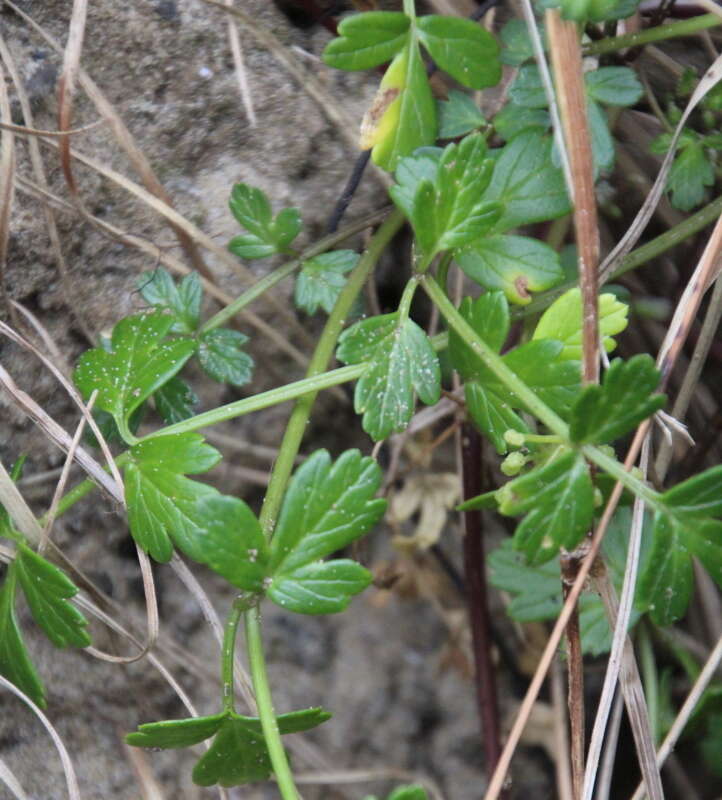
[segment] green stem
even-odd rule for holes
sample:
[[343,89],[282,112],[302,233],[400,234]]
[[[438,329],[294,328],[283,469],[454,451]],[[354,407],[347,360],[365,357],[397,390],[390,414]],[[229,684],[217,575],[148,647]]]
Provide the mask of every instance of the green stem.
[[261,634],[259,609],[255,608],[245,612],[245,632],[248,659],[261,726],[273,769],[283,800],[298,800],[298,795],[278,727],[268,681]]
[[409,316],[411,304],[418,284],[418,278],[412,277],[407,284],[402,295],[398,308],[399,324],[403,323]]
[[662,505],[659,494],[630,472],[626,470],[623,464],[594,445],[583,445],[580,450],[586,458],[610,475],[636,496],[641,498],[652,510],[662,510]]
[[653,741],[656,746],[659,741],[659,729],[660,725],[659,714],[659,681],[652,644],[646,624],[641,624],[638,630],[638,641],[644,690],[650,723],[650,729]]
[[692,35],[699,32],[722,24],[722,17],[715,14],[710,13],[688,19],[646,29],[640,32],[602,39],[589,45],[584,48],[584,55],[599,55],[631,47],[635,47],[672,38]]
[[414,0],[403,0],[403,10],[405,14],[413,20],[415,20],[416,15],[415,8],[415,4]]
[[441,288],[431,276],[425,275],[419,281],[449,325],[474,352],[491,372],[509,389],[514,393],[528,411],[538,418],[550,430],[567,441],[569,437],[568,425],[530,389],[477,334],[461,315]]
[[144,440],[172,434],[184,433],[194,431],[278,404],[299,398],[311,393],[315,396],[319,391],[356,379],[362,374],[366,366],[364,363],[340,368],[331,371],[313,375],[286,385],[212,409],[161,429],[146,436]]
[[241,294],[230,304],[211,317],[201,327],[198,333],[203,334],[224,324],[246,306],[253,302],[261,295],[301,267],[305,261],[326,252],[339,243],[362,230],[379,221],[388,214],[390,210],[386,209],[381,212],[376,212],[346,227],[342,230],[320,239],[317,243],[303,251],[298,257],[267,275]]
[[[395,211],[378,230],[347,281],[324,328],[308,367],[307,380],[315,380],[326,369],[355,300],[382,253],[402,224],[404,219],[400,211]],[[284,494],[317,393],[312,390],[299,397],[290,417],[271,477],[259,519],[267,537],[271,537]],[[343,368],[353,370],[356,377],[364,371],[366,364]]]
[[234,655],[237,630],[241,617],[249,606],[248,600],[242,596],[238,596],[234,602],[225,623],[221,660],[222,697],[223,711],[234,711]]
[[[313,380],[326,370],[353,303],[383,251],[403,223],[401,212],[394,212],[378,230],[347,281],[324,328],[308,367],[307,379]],[[298,796],[282,743],[271,699],[263,651],[258,608],[245,613],[245,628],[249,662],[255,695],[264,736],[275,775],[284,800],[296,800]],[[272,536],[285,491],[317,393],[313,391],[299,397],[289,419],[269,483],[259,520],[267,539]]]
[[448,287],[448,276],[453,256],[453,252],[448,250],[442,257],[437,269],[437,282],[448,296],[449,292]]

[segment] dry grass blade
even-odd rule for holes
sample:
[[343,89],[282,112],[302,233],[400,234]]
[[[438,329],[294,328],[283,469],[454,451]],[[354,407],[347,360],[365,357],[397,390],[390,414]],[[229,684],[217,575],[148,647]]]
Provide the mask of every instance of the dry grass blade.
[[70,800],[81,800],[81,797],[74,768],[67,750],[61,738],[49,720],[31,699],[0,674],[0,685],[13,693],[26,704],[40,721],[48,733],[60,757],[65,777]]
[[653,213],[666,186],[668,174],[675,156],[677,142],[691,113],[706,95],[722,78],[722,56],[720,56],[707,71],[696,87],[676,127],[666,154],[654,184],[631,226],[617,245],[602,263],[599,272],[599,284],[604,284],[637,242]]
[[[202,0],[207,4],[217,7],[241,20],[245,27],[286,69],[298,83],[303,90],[317,103],[327,117],[337,128],[341,136],[353,152],[358,152],[358,143],[356,134],[357,126],[346,113],[326,91],[319,81],[281,44],[271,31],[258,24],[250,14],[225,4],[219,0]],[[391,175],[372,164],[375,174],[384,187],[389,187],[392,182]]]
[[[74,0],[67,41],[64,54],[63,70],[59,81],[58,126],[61,131],[69,130],[72,117],[73,97],[77,81],[87,18],[87,0]],[[72,169],[70,154],[70,139],[66,136],[60,139],[60,158],[62,170],[71,193],[75,200],[79,202],[78,192]]]
[[[3,304],[11,315],[14,313],[7,294],[5,279],[9,236],[9,223],[13,204],[14,192],[15,156],[14,135],[12,131],[3,128],[0,138],[0,294]],[[12,119],[4,72],[0,66],[0,118],[8,122]]]
[[[136,197],[187,234],[194,242],[198,242],[227,266],[241,276],[247,284],[252,284],[256,279],[252,272],[230,253],[199,228],[180,214],[171,206],[128,178],[97,160],[72,149],[71,154],[74,158],[90,167]],[[312,343],[310,335],[300,323],[287,304],[271,293],[265,293],[264,298],[283,318],[289,324],[290,328],[303,342]],[[90,214],[83,214],[91,224],[94,219]],[[308,361],[302,356],[304,366]],[[44,142],[55,147],[55,143]]]
[[[253,105],[252,98],[245,68],[242,51],[239,32],[232,18],[230,16],[227,21],[227,27],[230,46],[237,78],[241,98],[247,118],[251,127],[256,127],[257,123],[257,119]],[[230,8],[233,4],[233,0],[226,0],[226,3]]]
[[[62,471],[54,492],[50,507],[45,516],[45,521],[40,542],[37,548],[38,553],[42,555],[46,548],[57,511],[58,505],[66,487],[70,471],[86,422],[86,417],[82,416],[77,428],[70,447],[67,452]],[[94,390],[87,404],[87,409],[91,414],[98,390]]]
[[550,690],[554,715],[555,768],[556,782],[559,800],[573,800],[573,795],[571,769],[568,755],[570,751],[565,696],[563,671],[560,663],[557,659],[551,667],[550,682]]
[[79,128],[62,131],[47,130],[37,129],[21,125],[16,125],[4,122],[0,122],[0,129],[9,131],[22,136],[33,137],[49,137],[64,138],[70,136],[87,132],[96,128],[104,123],[103,119]]
[[8,472],[0,460],[0,503],[8,513],[18,531],[30,542],[34,545],[38,544],[42,537],[42,530],[34,516]]
[[[147,159],[136,143],[132,135],[114,108],[91,78],[81,69],[78,76],[81,85],[96,107],[101,116],[107,120],[120,146],[125,152],[147,189],[168,204],[173,205],[170,197],[156,176]],[[208,279],[213,281],[213,276],[204,261],[195,244],[186,232],[170,223],[195,270]],[[64,52],[59,43],[11,0],[1,0],[40,35],[49,46],[59,53]]]
[[595,800],[609,800],[614,767],[616,763],[617,750],[623,710],[623,699],[621,693],[616,691],[612,713],[606,729],[605,745],[600,767]]
[[[632,609],[640,556],[642,530],[644,518],[644,503],[637,498],[635,500],[621,597],[614,624],[612,644],[606,672],[587,756],[587,764],[584,782],[583,800],[591,800],[599,761],[622,663]],[[640,467],[646,478],[649,455],[649,437],[643,443]]]
[[4,783],[13,796],[17,800],[30,800],[19,782],[13,773],[4,761],[0,758],[0,782]]
[[[43,210],[48,234],[56,261],[61,280],[61,284],[66,304],[81,330],[89,342],[94,342],[93,332],[86,321],[82,312],[74,301],[68,269],[63,254],[58,230],[52,210],[44,206]],[[9,49],[0,36],[0,56],[5,64],[12,79],[25,123],[31,127],[33,123],[32,108],[23,82],[20,76]],[[46,190],[48,185],[42,158],[37,138],[31,136],[28,141],[28,148],[32,167],[36,182]]]
[[[674,748],[679,738],[707,687],[711,681],[722,661],[722,637],[715,646],[693,686],[657,753],[657,765],[661,767]],[[640,784],[632,797],[632,800],[641,800],[644,796],[644,787]]]
[[142,800],[165,800],[164,796],[160,787],[153,775],[147,756],[143,750],[126,744],[123,740],[121,735],[121,741],[124,753],[133,770],[140,788]]

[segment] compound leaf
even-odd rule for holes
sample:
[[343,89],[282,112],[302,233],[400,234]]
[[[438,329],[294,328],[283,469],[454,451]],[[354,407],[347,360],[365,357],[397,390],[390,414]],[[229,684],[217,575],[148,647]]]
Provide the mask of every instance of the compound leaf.
[[75,606],[68,602],[79,590],[62,571],[21,542],[17,549],[16,564],[17,577],[35,621],[54,645],[59,648],[70,647],[86,647],[92,643],[87,631],[87,620]]
[[532,128],[540,129],[542,133],[550,128],[551,121],[549,113],[546,109],[533,109],[523,108],[508,102],[493,118],[493,124],[496,131],[501,138],[509,141],[525,129]]
[[176,375],[168,381],[154,393],[153,397],[156,409],[166,424],[174,424],[182,421],[193,415],[195,407],[199,402],[198,398],[189,385]]
[[346,282],[345,275],[354,268],[359,258],[356,252],[349,250],[339,250],[321,254],[305,261],[296,281],[294,298],[296,306],[309,314],[314,314],[320,307],[325,311],[330,314],[342,289]]
[[361,70],[373,68],[388,63],[407,43],[410,23],[409,17],[400,12],[386,12],[380,11],[354,15],[346,18],[338,25],[339,36],[331,41],[324,50],[322,58],[327,65],[341,70]]
[[198,500],[197,509],[199,516],[203,521],[203,528],[198,536],[203,563],[240,589],[250,592],[263,593],[268,557],[266,540],[258,520],[244,501],[233,497],[217,495],[209,495]]
[[185,475],[206,472],[220,460],[220,453],[205,443],[199,434],[187,433],[150,438],[133,446],[129,449],[130,459],[124,470],[125,492],[131,534],[140,547],[158,561],[165,562],[172,557],[173,541],[190,559],[204,563],[203,534],[207,521],[199,509],[198,500],[219,494],[213,487],[188,479]]
[[682,211],[690,211],[704,201],[705,187],[712,186],[715,179],[714,170],[710,160],[706,155],[704,146],[697,139],[685,144],[675,158],[667,182],[667,188],[671,195],[671,202],[674,207]]
[[458,17],[433,15],[426,15],[417,20],[417,29],[420,40],[438,66],[467,88],[480,89],[496,85],[501,77],[501,64],[499,58],[499,45],[490,33],[472,21]]
[[524,520],[518,525],[514,535],[514,547],[524,553],[529,563],[538,564],[548,560],[556,555],[561,547],[571,550],[581,541],[591,525],[594,507],[593,488],[588,466],[580,454],[570,451],[505,484],[497,493],[500,512],[505,515],[526,514]]
[[439,125],[438,137],[442,139],[448,139],[462,136],[477,129],[485,124],[485,118],[476,104],[470,96],[457,90],[449,90],[447,101],[438,101],[437,106]]
[[126,317],[116,325],[112,333],[111,352],[98,348],[87,351],[81,356],[74,374],[74,381],[86,399],[97,389],[98,393],[95,406],[112,414],[121,431],[126,429],[129,416],[152,394],[178,372],[195,351],[196,343],[190,339],[174,339],[163,341],[175,322],[172,314],[156,312]]
[[235,330],[218,328],[206,332],[200,337],[198,345],[198,359],[205,373],[214,380],[240,387],[246,384],[251,380],[254,363],[252,358],[242,349],[249,337]]
[[[502,291],[489,291],[475,299],[468,297],[464,298],[459,307],[459,312],[479,336],[495,353],[499,353],[508,335],[510,324],[509,305]],[[482,371],[482,364],[479,358],[454,330],[449,330],[449,352],[453,366],[466,381],[478,378]]]
[[229,204],[231,211],[236,219],[249,233],[235,237],[229,242],[228,249],[240,258],[249,259],[263,258],[286,250],[301,230],[302,224],[298,208],[284,208],[274,220],[270,203],[264,191],[241,182],[233,186]]
[[4,583],[0,589],[0,673],[23,692],[41,708],[46,708],[45,692],[44,687],[25,647],[15,613],[15,596],[17,577],[17,568],[14,561],[8,565]]
[[509,91],[510,101],[517,106],[528,109],[543,109],[548,107],[547,98],[538,68],[535,64],[529,64],[521,67]]
[[530,291],[542,291],[558,283],[564,275],[557,253],[550,246],[529,237],[510,235],[496,235],[480,239],[455,252],[455,259],[463,271],[473,280],[485,288],[502,290],[510,301],[519,304],[528,304],[531,300]]
[[522,19],[512,18],[501,27],[500,35],[503,45],[500,58],[503,63],[512,66],[518,66],[534,56],[533,46],[528,32],[526,23]]
[[333,465],[326,450],[318,450],[299,467],[289,485],[272,541],[269,570],[272,580],[268,589],[269,597],[283,607],[301,613],[330,613],[344,609],[353,596],[370,583],[369,573],[355,562],[345,560],[317,563],[322,559],[363,535],[379,520],[386,506],[385,500],[374,498],[381,479],[380,469],[372,458],[362,457],[358,450],[345,451]]
[[[552,339],[560,341],[565,346],[559,358],[577,361],[582,361],[582,304],[580,288],[574,288],[561,295],[542,315],[533,334],[533,339]],[[599,296],[599,334],[607,353],[615,349],[616,343],[612,337],[626,328],[627,320],[628,306],[618,301],[614,295],[606,293]]]
[[602,385],[586,386],[573,405],[570,420],[570,438],[574,442],[604,444],[618,439],[665,405],[665,395],[651,394],[659,383],[660,375],[650,355],[639,354],[626,361],[615,359],[605,373]]
[[143,272],[136,282],[136,285],[147,302],[159,309],[168,309],[176,319],[170,330],[171,333],[191,334],[198,328],[202,295],[202,288],[199,275],[195,272],[188,274],[176,285],[171,276],[165,269],[159,267],[155,271]]
[[436,403],[440,395],[440,369],[438,359],[427,336],[420,327],[410,319],[400,320],[397,312],[360,321],[343,333],[339,340],[337,356],[342,362],[349,364],[367,361],[368,366],[357,383],[355,393],[355,411],[363,416],[363,428],[376,442],[406,428],[413,414],[415,394],[426,404]]

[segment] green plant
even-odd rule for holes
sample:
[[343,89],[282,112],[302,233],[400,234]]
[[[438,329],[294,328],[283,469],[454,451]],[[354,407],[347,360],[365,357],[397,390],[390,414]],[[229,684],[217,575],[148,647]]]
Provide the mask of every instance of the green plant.
[[[600,385],[582,385],[580,364],[587,332],[579,289],[566,291],[509,347],[512,316],[531,304],[532,295],[559,286],[566,278],[557,249],[538,238],[511,232],[566,217],[572,208],[548,129],[547,99],[536,67],[525,63],[532,53],[517,24],[504,29],[505,61],[521,67],[510,92],[510,103],[487,124],[468,96],[454,91],[437,112],[421,56],[422,46],[443,70],[468,89],[495,85],[502,69],[494,37],[470,21],[434,16],[416,17],[413,2],[404,1],[404,13],[372,12],[347,18],[323,55],[327,64],[345,70],[369,69],[390,62],[361,137],[376,164],[394,173],[390,196],[396,208],[374,235],[364,255],[336,249],[304,257],[290,247],[303,226],[297,209],[285,208],[275,215],[263,191],[239,182],[232,190],[230,209],[245,232],[232,239],[228,248],[243,260],[282,255],[295,259],[260,281],[265,289],[298,270],[294,301],[305,314],[328,313],[305,379],[195,415],[197,398],[181,372],[194,357],[208,378],[240,388],[251,380],[253,361],[244,350],[248,337],[222,325],[259,295],[255,287],[219,313],[201,322],[201,279],[194,273],[177,283],[161,268],[140,277],[138,286],[150,309],[117,322],[109,341],[82,354],[73,378],[86,401],[95,393],[94,412],[127,448],[114,461],[122,470],[129,528],[137,545],[157,562],[168,562],[176,550],[225,579],[239,593],[228,614],[221,657],[221,711],[209,716],[142,724],[126,741],[137,747],[182,748],[213,739],[192,773],[197,784],[231,786],[275,776],[284,799],[298,797],[280,736],[313,728],[331,717],[320,707],[276,715],[271,700],[261,639],[259,606],[266,600],[300,615],[338,613],[371,583],[371,573],[357,561],[334,555],[370,531],[383,515],[386,501],[376,496],[383,476],[376,461],[352,448],[333,458],[324,449],[313,452],[294,472],[293,465],[318,391],[355,380],[354,406],[365,432],[376,443],[408,428],[417,403],[437,404],[444,387],[438,353],[445,348],[463,386],[466,415],[504,458],[500,468],[511,480],[464,502],[459,510],[495,509],[506,517],[522,517],[511,540],[490,556],[494,584],[516,596],[509,612],[519,620],[554,618],[560,607],[558,556],[579,546],[598,522],[614,481],[645,505],[650,521],[632,626],[644,617],[663,627],[684,616],[693,587],[692,556],[722,585],[722,467],[713,467],[666,490],[658,490],[616,458],[619,441],[665,406],[660,373],[648,354],[611,361]],[[14,610],[16,591],[22,590],[35,620],[56,647],[87,647],[86,620],[68,600],[78,591],[61,570],[33,550],[4,509],[0,533],[17,547],[0,591],[0,671],[40,706],[44,704],[44,686],[23,645]],[[197,431],[290,399],[295,403],[259,516],[244,502],[192,477],[208,472],[222,457]],[[405,221],[414,233],[410,274],[396,310],[346,324],[360,291],[392,237]],[[587,108],[597,171],[613,166],[613,141],[599,105],[635,105],[643,92],[632,70],[608,65],[586,75]],[[235,711],[233,666],[237,631],[242,619],[259,717],[244,716]],[[627,306],[608,291],[598,296],[596,325],[606,353],[627,325]],[[582,602],[583,643],[597,655],[609,648],[610,635],[600,600],[588,595]],[[614,584],[622,584],[629,510],[617,511],[604,551]],[[421,287],[449,328],[433,338],[412,315],[413,300]],[[564,10],[570,18],[597,21],[623,16],[631,6],[588,4]],[[454,263],[475,286],[475,295],[453,302],[447,274]],[[69,493],[58,508],[62,513],[92,489],[88,482]],[[419,787],[401,787],[390,798],[423,798]],[[139,436],[141,418],[155,409],[154,428]],[[328,369],[333,353],[345,367]],[[435,142],[464,135],[441,148]]]

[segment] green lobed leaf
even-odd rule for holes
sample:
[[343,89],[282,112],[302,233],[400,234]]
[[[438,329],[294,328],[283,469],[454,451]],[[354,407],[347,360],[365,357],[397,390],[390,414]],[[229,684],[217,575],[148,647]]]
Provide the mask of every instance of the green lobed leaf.
[[[554,339],[562,342],[564,346],[559,358],[582,361],[582,302],[579,287],[566,292],[556,300],[542,315],[533,334],[533,339]],[[627,325],[628,306],[618,301],[613,294],[605,293],[599,296],[599,334],[607,353],[615,349],[616,343],[612,337],[625,329]]]
[[570,437],[573,442],[602,444],[612,442],[634,428],[642,421],[664,406],[667,397],[660,394],[651,394],[659,384],[660,374],[650,356],[646,354],[639,354],[626,361],[615,359],[606,371],[601,385],[586,386],[572,406],[570,420]]
[[198,535],[199,554],[206,565],[239,589],[255,593],[262,593],[265,589],[264,580],[267,574],[268,550],[265,537],[258,520],[244,501],[233,497],[217,495],[209,495],[198,500],[197,511],[199,518],[203,520],[202,529]]
[[319,307],[330,314],[342,289],[346,282],[345,275],[354,268],[360,256],[355,252],[350,250],[339,250],[321,254],[304,262],[296,281],[294,298],[296,306],[309,314],[315,314]]
[[201,366],[207,375],[218,382],[230,384],[237,387],[243,386],[251,380],[254,363],[252,358],[242,349],[249,338],[236,330],[217,328],[204,333],[200,338],[198,344],[198,356]]
[[331,41],[324,50],[322,57],[324,63],[337,69],[350,70],[362,70],[380,66],[391,60],[407,44],[410,19],[404,13],[396,12],[374,11],[347,17],[338,26],[339,36]]
[[439,362],[428,338],[421,328],[410,319],[400,320],[397,312],[360,321],[344,332],[339,339],[337,358],[344,363],[351,364],[367,361],[368,366],[357,383],[355,393],[355,411],[363,416],[363,428],[374,440],[379,441],[405,429],[413,415],[416,395],[426,404],[431,405],[438,401],[441,392]]
[[499,454],[505,454],[508,450],[508,445],[503,434],[510,429],[522,432],[528,432],[528,427],[513,410],[511,404],[478,381],[470,381],[464,386],[467,409],[472,421],[491,442]]
[[561,170],[553,165],[551,158],[551,139],[547,136],[540,136],[538,130],[527,129],[517,135],[505,145],[496,159],[493,177],[483,199],[500,203],[504,210],[494,229],[498,234],[519,226],[550,220],[568,213],[571,208]]
[[422,786],[411,784],[412,785],[400,786],[393,790],[388,796],[387,800],[428,800],[428,795],[426,791]]
[[594,507],[593,486],[589,472],[589,468],[581,454],[568,451],[504,485],[497,493],[500,514],[509,515],[527,514],[524,519],[517,527],[514,536],[514,547],[524,553],[529,563],[538,564],[548,560],[558,554],[560,547],[573,550],[588,531],[592,522]]
[[564,277],[557,252],[544,243],[528,237],[507,234],[490,236],[476,241],[455,252],[455,260],[463,271],[474,281],[488,289],[501,289],[510,301],[519,304],[528,304],[531,300],[530,291],[541,291],[557,284]]
[[387,171],[395,170],[399,159],[412,154],[417,148],[434,143],[437,133],[436,107],[417,43],[413,40],[408,42],[404,49],[395,56],[382,81],[373,106],[367,114],[362,125],[362,149],[372,148],[372,161]]
[[159,309],[168,309],[176,319],[169,331],[173,333],[192,334],[198,328],[202,295],[202,288],[199,275],[195,272],[188,274],[176,285],[171,276],[165,269],[159,267],[155,270],[142,273],[136,281],[136,285],[144,299],[149,303]]
[[671,202],[674,207],[683,211],[689,211],[702,203],[705,196],[705,187],[712,186],[715,179],[713,165],[707,157],[704,146],[700,142],[696,141],[685,145],[677,154],[670,170],[667,182],[667,189],[671,194]]
[[396,183],[392,188],[394,202],[410,220],[413,216],[416,190],[422,181],[427,180],[433,184],[438,172],[438,165],[444,149],[440,147],[424,147],[417,150],[413,155],[402,158],[398,163],[395,174]]
[[333,613],[346,607],[352,596],[364,589],[371,582],[369,573],[353,561],[341,560],[319,563],[321,559],[343,548],[366,533],[381,518],[386,506],[385,500],[374,497],[380,483],[381,473],[375,461],[368,457],[362,457],[358,450],[345,451],[333,465],[326,450],[318,450],[298,468],[290,482],[273,536],[268,570],[272,578],[268,591],[269,597],[284,608],[301,613]]
[[508,102],[493,118],[493,125],[498,135],[503,139],[508,141],[521,132],[529,128],[539,129],[543,132],[548,130],[551,125],[551,119],[548,111],[544,109],[535,109],[523,108]]
[[615,156],[614,143],[609,129],[606,115],[599,105],[592,100],[587,100],[587,114],[589,125],[595,172],[595,177],[601,170],[609,170],[613,167]]
[[[210,747],[197,763],[192,774],[193,782],[201,786],[219,785],[229,787],[266,779],[271,775],[272,767],[259,719],[242,716],[230,711],[223,720]],[[300,732],[315,727],[328,719],[331,715],[319,708],[310,708],[306,710],[278,716],[277,723],[281,734]]]
[[472,98],[465,93],[455,90],[449,90],[447,101],[437,101],[437,115],[439,122],[438,138],[443,139],[455,138],[476,130],[485,124],[485,118]]
[[517,76],[509,90],[509,99],[514,105],[528,109],[546,109],[548,105],[547,98],[538,67],[534,64],[526,64],[519,69]]
[[157,311],[152,313],[136,315],[123,319],[115,326],[112,336],[112,353],[99,348],[88,350],[81,356],[74,374],[74,380],[86,400],[97,388],[98,394],[94,407],[111,413],[121,431],[127,426],[129,416],[152,394],[178,372],[195,351],[196,343],[190,339],[178,339],[164,340],[174,323],[173,315]]
[[533,46],[525,23],[522,19],[512,18],[503,25],[500,32],[500,37],[502,41],[501,61],[505,64],[512,66],[519,66],[534,56]]
[[[529,622],[555,619],[558,615],[562,604],[562,588],[559,562],[555,560],[534,566],[525,563],[523,555],[513,550],[512,541],[508,539],[489,554],[490,584],[512,596],[506,610],[510,617],[519,622]],[[582,650],[594,657],[610,651],[612,635],[601,598],[596,593],[586,592],[581,595],[579,602]],[[605,536],[602,548],[613,585],[620,590],[624,575],[631,514],[630,509],[621,509],[614,516]],[[637,590],[629,627],[633,628],[644,609]],[[650,532],[645,526],[640,557],[645,564],[650,544]]]
[[675,516],[722,517],[722,465],[718,465],[690,478],[683,482],[664,492],[661,499],[664,504],[672,509]]
[[17,579],[17,565],[13,562],[8,565],[4,583],[0,589],[0,673],[24,693],[41,708],[46,708],[45,689],[24,644],[15,613],[15,595]]
[[481,89],[496,85],[501,78],[501,64],[499,58],[499,45],[491,34],[479,25],[470,20],[451,16],[427,15],[417,19],[417,29],[419,38],[438,66],[467,88]]
[[[483,201],[482,196],[490,180],[493,168],[492,162],[486,158],[487,149],[484,137],[479,134],[473,134],[464,138],[458,145],[453,143],[444,148],[438,162],[433,180],[423,178],[412,187],[410,183],[404,183],[397,201],[397,187],[391,187],[390,192],[392,198],[402,210],[410,210],[409,217],[419,244],[428,259],[440,251],[461,246],[477,239],[491,228],[499,215],[499,206]],[[401,174],[402,179],[416,179],[412,170],[407,169]],[[410,206],[407,199],[414,196]]]
[[[270,759],[263,735],[260,719],[241,715],[230,710],[210,716],[141,724],[136,732],[126,735],[125,739],[128,744],[139,747],[171,749],[189,747],[215,736],[212,746],[199,760],[193,772],[193,780],[197,785],[208,786],[218,783],[222,786],[233,786],[268,778],[272,771]],[[320,708],[310,708],[305,710],[279,715],[276,719],[281,734],[297,733],[313,728],[329,719],[332,715]]]
[[154,393],[153,398],[156,409],[166,424],[176,424],[194,415],[194,408],[200,400],[188,384],[176,375],[169,380]]
[[228,249],[240,258],[249,259],[262,258],[285,251],[301,230],[302,224],[299,212],[294,208],[284,208],[274,220],[269,200],[261,189],[237,182],[233,187],[229,203],[231,211],[236,219],[249,233],[235,237],[229,242]]
[[[475,299],[464,297],[458,309],[461,315],[471,326],[478,335],[495,353],[499,353],[507,338],[510,326],[509,305],[502,291],[489,291]],[[453,365],[465,381],[476,379],[480,375],[481,362],[476,354],[454,330],[449,330],[449,353]]]
[[[5,507],[0,503],[0,537],[10,539],[16,541],[23,541],[24,537],[15,528],[14,523]],[[23,469],[26,459],[26,455],[21,455],[15,462],[10,471],[10,478],[15,484],[22,476]]]
[[641,595],[649,609],[650,616],[657,625],[668,625],[683,616],[688,606],[693,584],[693,572],[691,559],[685,545],[684,529],[672,518],[663,514],[655,514],[653,542],[647,565],[640,577],[639,587]]
[[628,67],[606,66],[585,73],[585,83],[588,96],[599,103],[615,106],[633,106],[641,99],[644,90],[634,71]]
[[85,647],[90,646],[91,640],[86,628],[88,623],[83,614],[67,600],[77,594],[78,589],[62,571],[24,544],[19,543],[15,562],[17,577],[35,621],[54,645],[59,648],[70,647]]
[[199,510],[198,503],[200,499],[219,494],[213,487],[186,478],[185,474],[198,474],[208,470],[220,460],[220,453],[205,443],[199,434],[187,433],[150,438],[132,446],[129,451],[130,459],[124,470],[125,494],[131,534],[140,547],[158,561],[165,562],[171,558],[174,544],[190,558],[201,563],[205,560],[203,537],[207,520]]
[[170,749],[190,747],[211,737],[217,732],[227,715],[225,711],[214,715],[174,720],[168,720],[138,725],[138,731],[126,735],[125,740],[127,744],[138,747]]

